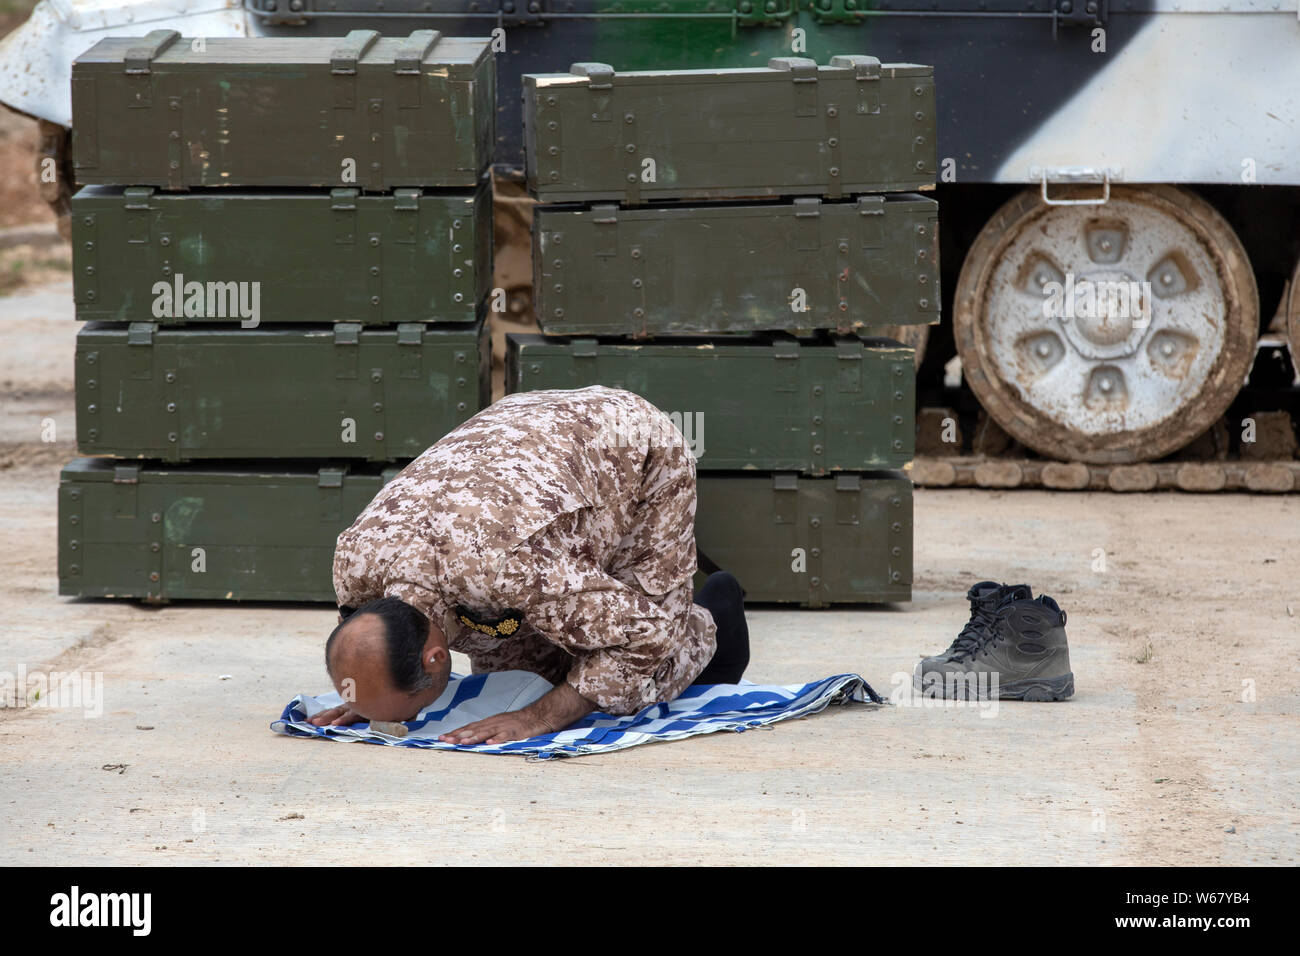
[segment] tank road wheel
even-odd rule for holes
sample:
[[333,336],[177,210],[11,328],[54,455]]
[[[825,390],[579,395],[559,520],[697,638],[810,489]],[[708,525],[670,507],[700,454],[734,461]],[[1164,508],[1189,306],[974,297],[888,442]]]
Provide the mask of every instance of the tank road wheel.
[[1300,261],[1296,266],[1286,290],[1285,309],[1285,331],[1288,341],[1293,368],[1300,373]]
[[1045,456],[1096,463],[1120,463],[1162,458],[1195,439],[1219,419],[1242,386],[1255,353],[1259,315],[1258,293],[1246,253],[1228,223],[1200,197],[1174,186],[1114,187],[1106,205],[1047,205],[1030,189],[1003,206],[981,231],[964,262],[955,295],[954,334],[965,377],[987,412],[1012,436]]

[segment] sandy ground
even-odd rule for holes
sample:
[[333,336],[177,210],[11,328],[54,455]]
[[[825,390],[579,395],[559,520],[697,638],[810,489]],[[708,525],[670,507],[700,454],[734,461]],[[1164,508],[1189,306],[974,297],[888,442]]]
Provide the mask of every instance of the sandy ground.
[[[1026,582],[1057,597],[1067,609],[1077,696],[1062,704],[1003,704],[996,709],[906,706],[842,708],[762,732],[722,734],[602,756],[546,761],[327,743],[275,736],[267,728],[293,694],[328,689],[320,654],[333,611],[311,606],[184,605],[161,608],[56,597],[55,489],[59,464],[74,455],[71,369],[75,329],[65,280],[0,297],[0,572],[7,584],[0,599],[0,668],[103,673],[104,716],[89,719],[76,709],[27,708],[0,710],[0,863],[799,863],[1295,864],[1300,840],[1299,617],[1300,498],[917,491],[916,598],[908,606],[827,612],[763,609],[752,612],[753,681],[790,684],[854,670],[888,696],[920,656],[942,649],[965,620],[964,588],[980,577]],[[41,442],[47,418],[54,421],[56,442]],[[1106,571],[1094,571],[1097,548],[1105,550]]]
[[[53,222],[54,216],[39,194],[36,160],[40,137],[37,122],[33,119],[16,113],[0,104],[0,228],[39,222]],[[10,27],[25,19],[25,13],[20,17],[17,12],[9,13],[6,5],[9,0],[0,0],[0,37],[4,36]]]

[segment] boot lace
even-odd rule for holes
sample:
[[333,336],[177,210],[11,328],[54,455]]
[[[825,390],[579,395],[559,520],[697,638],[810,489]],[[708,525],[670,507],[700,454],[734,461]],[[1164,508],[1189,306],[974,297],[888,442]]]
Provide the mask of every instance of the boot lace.
[[992,635],[996,618],[996,608],[991,606],[986,602],[976,602],[972,601],[972,616],[954,641],[950,649],[950,655],[962,658],[974,656]]

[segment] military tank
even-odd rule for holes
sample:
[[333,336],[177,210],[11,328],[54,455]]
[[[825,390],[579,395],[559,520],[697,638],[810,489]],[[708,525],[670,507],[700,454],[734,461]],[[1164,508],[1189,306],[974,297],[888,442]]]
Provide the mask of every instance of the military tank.
[[44,136],[42,189],[64,214],[72,182],[68,160],[70,60],[101,37],[168,27],[190,36],[333,34],[364,27],[398,35],[429,26],[453,35],[491,35],[498,41],[497,203],[498,278],[522,327],[529,310],[528,229],[530,202],[517,181],[523,162],[519,97],[523,73],[564,71],[574,61],[606,61],[620,70],[740,67],[794,54],[824,61],[845,50],[936,66],[943,322],[933,327],[883,329],[917,347],[922,434],[914,477],[921,484],[1066,487],[1285,490],[1300,488],[1290,414],[1296,409],[1293,343],[1300,342],[1300,294],[1294,293],[1300,249],[1300,105],[1290,93],[1299,77],[1297,12],[1267,0],[646,0],[40,0],[29,21],[0,42],[0,103],[41,120]]

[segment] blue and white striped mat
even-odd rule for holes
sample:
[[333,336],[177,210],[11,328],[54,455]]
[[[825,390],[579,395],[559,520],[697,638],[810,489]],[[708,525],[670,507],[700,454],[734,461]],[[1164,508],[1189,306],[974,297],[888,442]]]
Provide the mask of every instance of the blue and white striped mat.
[[407,725],[407,737],[395,737],[371,730],[369,724],[319,728],[307,722],[307,717],[342,702],[335,692],[316,698],[300,695],[288,704],[280,718],[269,726],[275,733],[340,741],[376,743],[392,746],[524,755],[536,759],[610,752],[650,742],[669,741],[720,731],[738,732],[816,713],[833,704],[863,703],[875,705],[884,702],[860,676],[845,673],[804,685],[772,686],[744,682],[734,685],[694,685],[673,701],[652,705],[632,716],[616,717],[596,711],[564,731],[501,744],[458,745],[439,741],[436,737],[480,718],[528,705],[552,686],[538,676],[519,671],[453,676],[444,694]]

